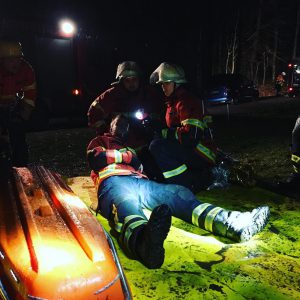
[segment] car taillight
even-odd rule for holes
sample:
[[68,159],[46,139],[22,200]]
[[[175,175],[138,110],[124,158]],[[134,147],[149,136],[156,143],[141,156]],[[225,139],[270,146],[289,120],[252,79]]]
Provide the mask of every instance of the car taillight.
[[289,92],[293,91],[293,89],[294,88],[290,87],[288,89]]
[[78,89],[73,89],[72,91],[72,95],[76,96],[80,96],[81,95],[81,91]]

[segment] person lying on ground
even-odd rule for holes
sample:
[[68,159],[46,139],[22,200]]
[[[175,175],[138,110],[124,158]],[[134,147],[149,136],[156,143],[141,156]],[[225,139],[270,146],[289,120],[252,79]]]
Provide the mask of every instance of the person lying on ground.
[[[87,159],[91,169],[91,176],[97,188],[98,202],[97,212],[107,219],[111,227],[117,233],[119,245],[127,255],[139,261],[147,267],[151,269],[159,268],[163,264],[165,251],[163,246],[171,225],[171,217],[173,216],[218,235],[240,242],[248,241],[254,235],[261,231],[267,223],[270,211],[268,206],[258,207],[249,212],[232,211],[199,201],[189,189],[181,185],[158,183],[147,178],[142,172],[143,168],[133,149],[126,146],[126,141],[129,131],[129,123],[127,118],[118,114],[111,122],[109,132],[95,138],[90,142],[87,148]],[[143,209],[152,211],[149,221],[144,213]]]

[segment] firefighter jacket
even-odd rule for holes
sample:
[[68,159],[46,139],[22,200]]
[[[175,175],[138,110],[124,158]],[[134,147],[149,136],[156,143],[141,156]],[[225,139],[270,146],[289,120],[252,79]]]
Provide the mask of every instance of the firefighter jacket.
[[26,61],[22,59],[18,72],[14,74],[9,72],[0,64],[0,107],[6,107],[15,105],[16,99],[16,94],[19,93],[23,94],[24,98],[22,100],[22,116],[25,120],[28,119],[32,110],[35,106],[36,98],[36,83],[35,74],[33,69],[31,65]]
[[151,86],[141,86],[137,92],[130,92],[126,91],[122,84],[116,84],[97,97],[92,103],[87,113],[88,119],[88,125],[92,128],[96,129],[98,136],[108,131],[110,122],[113,117],[118,114],[121,113],[127,116],[132,121],[129,139],[127,144],[136,149],[145,144],[143,128],[137,120],[135,120],[134,114],[138,109],[142,109],[156,119],[162,119],[161,114],[163,111],[163,105],[162,96],[159,90]]
[[104,135],[94,138],[89,144],[87,148],[87,158],[90,166],[92,170],[91,175],[97,189],[103,181],[108,177],[118,175],[118,176],[131,175],[147,178],[142,172],[142,165],[137,157],[134,149],[125,146],[121,140],[107,133],[104,134]]
[[181,86],[176,89],[175,91],[170,97],[166,98],[166,103],[167,107],[165,116],[166,120],[167,128],[162,130],[162,134],[163,138],[175,139],[184,146],[190,147],[194,147],[195,152],[201,157],[214,166],[216,158],[216,148],[213,142],[209,127],[212,120],[210,116],[204,114],[200,99],[199,99],[194,95]]

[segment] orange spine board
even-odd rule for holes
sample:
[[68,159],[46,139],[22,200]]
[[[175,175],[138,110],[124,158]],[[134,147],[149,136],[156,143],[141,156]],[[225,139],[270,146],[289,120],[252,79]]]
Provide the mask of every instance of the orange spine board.
[[107,239],[104,229],[83,203],[61,179],[58,175],[52,173],[43,167],[36,167],[31,169],[23,168],[14,168],[13,177],[9,183],[6,192],[0,194],[0,231],[1,271],[9,285],[9,289],[14,295],[12,299],[63,299],[67,300],[108,299],[129,299],[124,290],[124,282],[122,282],[122,275]]

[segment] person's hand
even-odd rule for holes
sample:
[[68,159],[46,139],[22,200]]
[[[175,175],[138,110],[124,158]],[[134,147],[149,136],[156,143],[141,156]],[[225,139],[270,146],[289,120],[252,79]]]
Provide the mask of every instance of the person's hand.
[[152,138],[157,137],[161,137],[162,125],[158,120],[154,120],[150,118],[147,118],[142,121],[142,124],[144,128],[145,132],[148,136]]

